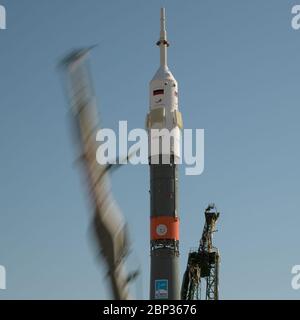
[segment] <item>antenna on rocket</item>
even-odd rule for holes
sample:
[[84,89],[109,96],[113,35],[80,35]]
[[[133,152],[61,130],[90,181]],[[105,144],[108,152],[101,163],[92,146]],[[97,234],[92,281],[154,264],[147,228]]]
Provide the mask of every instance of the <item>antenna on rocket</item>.
[[169,45],[168,41],[167,40],[166,23],[165,8],[161,8],[160,17],[160,40],[156,43],[160,48],[160,62],[161,66],[167,66],[167,48]]

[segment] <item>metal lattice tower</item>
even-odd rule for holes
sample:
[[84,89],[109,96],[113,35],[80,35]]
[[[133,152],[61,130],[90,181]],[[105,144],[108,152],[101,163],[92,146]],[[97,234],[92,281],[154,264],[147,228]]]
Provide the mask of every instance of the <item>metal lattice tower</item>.
[[211,204],[205,209],[205,223],[198,250],[193,250],[189,252],[187,267],[183,279],[181,294],[182,300],[201,300],[201,279],[205,279],[206,285],[205,300],[219,300],[219,268],[220,258],[218,249],[213,246],[212,239],[213,232],[216,232],[216,223],[219,217],[219,212],[217,212],[215,205]]

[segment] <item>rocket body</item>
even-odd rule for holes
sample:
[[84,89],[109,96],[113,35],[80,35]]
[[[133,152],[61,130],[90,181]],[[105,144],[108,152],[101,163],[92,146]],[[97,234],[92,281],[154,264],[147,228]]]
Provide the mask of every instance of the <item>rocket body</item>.
[[160,48],[160,66],[150,83],[150,105],[149,112],[147,116],[147,122],[149,141],[150,191],[150,252],[151,264],[150,287],[150,299],[180,299],[179,266],[179,223],[178,200],[178,168],[177,164],[181,153],[181,138],[182,118],[178,108],[178,84],[167,65],[167,49],[168,45],[165,27],[165,14],[164,9],[161,9],[161,25],[160,40],[156,43]]

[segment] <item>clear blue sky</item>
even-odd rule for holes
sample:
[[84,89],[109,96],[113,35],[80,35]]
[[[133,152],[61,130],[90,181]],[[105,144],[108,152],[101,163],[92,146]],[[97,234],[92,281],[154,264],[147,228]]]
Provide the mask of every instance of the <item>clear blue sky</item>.
[[[62,82],[56,68],[59,59],[72,48],[100,43],[91,55],[93,76],[103,125],[116,129],[119,120],[129,120],[129,128],[143,127],[148,105],[148,84],[158,66],[160,53],[155,45],[159,34],[159,7],[166,6],[168,35],[171,44],[169,52],[169,66],[179,83],[180,105],[186,128],[205,128],[205,171],[200,177],[185,176],[182,167],[180,179],[181,251],[181,270],[184,271],[189,248],[197,246],[204,223],[203,211],[209,202],[215,202],[221,214],[215,241],[221,252],[220,296],[225,299],[300,298],[300,291],[291,290],[291,266],[300,264],[299,209],[300,154],[299,147],[300,125],[300,32],[291,28],[291,8],[297,1],[277,0],[160,1],[38,0],[0,0],[7,10],[7,31],[0,31],[0,99],[1,103],[0,130],[1,151],[0,164],[0,264],[7,268],[7,291],[0,291],[0,298],[52,299],[69,298],[96,299],[108,297],[103,271],[97,263],[89,239],[90,212],[78,168],[74,163],[76,155],[71,136]],[[135,287],[139,298],[148,298],[149,266],[149,175],[147,166],[125,166],[113,176],[113,186],[115,195],[129,223],[134,252],[130,266],[138,261],[144,272]]]

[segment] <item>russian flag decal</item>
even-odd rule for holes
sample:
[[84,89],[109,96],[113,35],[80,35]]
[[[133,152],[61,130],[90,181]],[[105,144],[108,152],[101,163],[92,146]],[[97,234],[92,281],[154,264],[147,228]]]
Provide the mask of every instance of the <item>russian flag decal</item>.
[[154,96],[159,95],[160,95],[164,94],[164,90],[162,89],[156,89],[158,90],[154,90],[153,93]]

